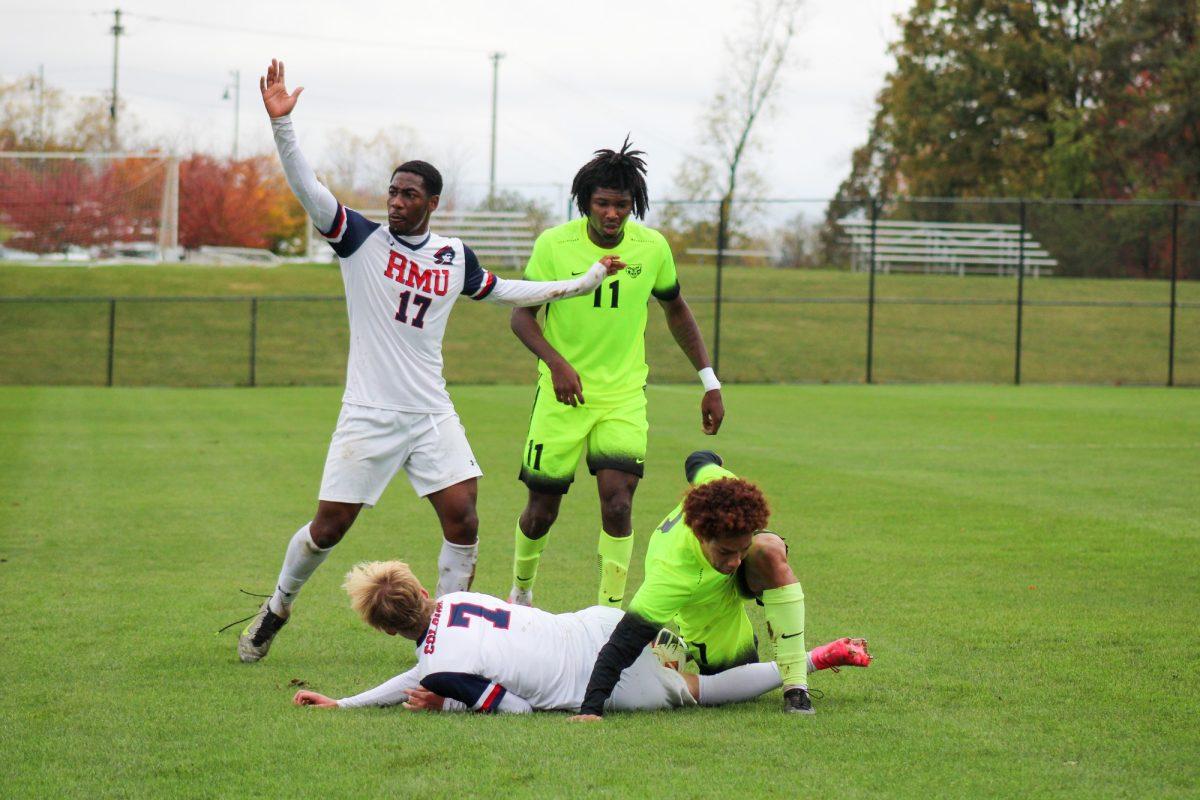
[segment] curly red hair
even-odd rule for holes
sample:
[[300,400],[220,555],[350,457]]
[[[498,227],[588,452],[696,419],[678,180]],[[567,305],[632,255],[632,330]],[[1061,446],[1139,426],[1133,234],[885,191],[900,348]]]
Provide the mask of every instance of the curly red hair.
[[715,540],[736,537],[764,529],[768,521],[770,512],[766,498],[755,484],[739,478],[726,477],[696,486],[686,496],[684,502],[684,520],[691,530],[705,540]]

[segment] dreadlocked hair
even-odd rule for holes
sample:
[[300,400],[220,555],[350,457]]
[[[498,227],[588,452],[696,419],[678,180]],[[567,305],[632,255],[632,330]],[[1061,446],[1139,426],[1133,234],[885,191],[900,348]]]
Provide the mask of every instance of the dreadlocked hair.
[[631,149],[632,145],[628,134],[620,150],[601,149],[594,152],[594,158],[583,166],[576,174],[572,182],[571,193],[582,216],[588,217],[592,195],[596,189],[608,189],[631,192],[633,204],[633,212],[638,219],[643,219],[648,206],[648,198],[645,177],[647,169],[643,157],[644,151]]

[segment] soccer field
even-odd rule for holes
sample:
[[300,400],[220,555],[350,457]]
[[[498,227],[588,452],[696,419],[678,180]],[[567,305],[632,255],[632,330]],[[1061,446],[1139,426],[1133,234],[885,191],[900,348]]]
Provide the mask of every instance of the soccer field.
[[[290,706],[297,685],[342,697],[403,671],[414,662],[410,643],[379,635],[357,621],[338,585],[346,569],[359,560],[400,557],[433,583],[439,532],[435,517],[400,477],[310,581],[268,659],[254,666],[236,662],[236,628],[216,636],[219,626],[255,611],[258,601],[237,592],[269,590],[288,538],[312,511],[340,388],[190,389],[1,388],[0,608],[6,627],[0,660],[7,683],[0,709],[0,796],[389,797],[1195,797],[1200,790],[1200,628],[1200,403],[1190,390],[1066,387],[727,386],[727,423],[715,440],[699,435],[696,386],[650,387],[651,450],[634,511],[638,563],[648,534],[684,489],[681,459],[694,448],[713,446],[732,469],[764,486],[807,596],[809,644],[844,635],[867,636],[877,660],[869,669],[813,675],[815,717],[783,716],[779,692],[737,707],[611,716],[598,725],[574,725],[554,713],[521,718],[413,714],[400,709],[325,711]],[[487,477],[481,482],[478,590],[504,596],[509,586],[512,527],[525,497],[515,475],[533,387],[491,386],[451,390]],[[538,605],[559,612],[593,601],[598,503],[584,469],[555,527],[536,587]]]

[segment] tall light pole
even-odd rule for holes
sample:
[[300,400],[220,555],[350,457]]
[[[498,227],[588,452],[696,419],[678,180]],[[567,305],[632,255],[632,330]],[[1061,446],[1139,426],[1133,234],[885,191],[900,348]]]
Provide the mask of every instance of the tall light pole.
[[110,110],[110,149],[116,152],[119,148],[118,127],[118,70],[119,38],[125,30],[121,24],[121,12],[119,8],[114,10],[114,24],[110,30],[114,38],[112,88]]
[[494,200],[495,192],[496,149],[497,129],[497,107],[499,62],[505,55],[500,52],[494,52],[489,56],[493,63],[493,75],[492,98],[490,165],[488,204],[490,208]]
[[230,73],[232,79],[232,83],[225,85],[223,99],[228,100],[232,98],[234,103],[234,127],[232,153],[232,160],[237,162],[238,158],[239,130],[240,116],[240,70],[232,70]]

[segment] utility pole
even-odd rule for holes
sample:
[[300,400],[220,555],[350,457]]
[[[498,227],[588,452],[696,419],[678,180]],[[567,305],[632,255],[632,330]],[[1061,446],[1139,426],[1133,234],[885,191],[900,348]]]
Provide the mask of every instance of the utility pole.
[[494,52],[489,56],[493,63],[492,108],[491,127],[490,169],[488,203],[489,209],[494,201],[495,193],[496,154],[497,124],[498,73],[500,60],[504,57],[504,53]]
[[223,98],[227,100],[232,98],[234,102],[234,127],[232,153],[232,160],[237,161],[238,157],[240,111],[240,70],[232,70],[230,73],[233,82],[225,87]]
[[36,92],[36,113],[34,135],[38,150],[44,149],[45,142],[44,121],[44,64],[39,64],[38,73],[35,83],[31,88]]
[[119,150],[118,127],[118,70],[119,38],[125,31],[120,21],[121,17],[121,12],[119,8],[114,11],[114,24],[110,30],[114,38],[112,88],[110,111],[110,150],[115,151]]

